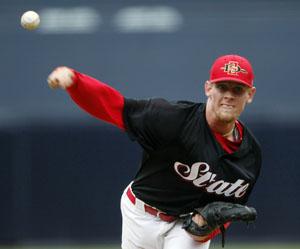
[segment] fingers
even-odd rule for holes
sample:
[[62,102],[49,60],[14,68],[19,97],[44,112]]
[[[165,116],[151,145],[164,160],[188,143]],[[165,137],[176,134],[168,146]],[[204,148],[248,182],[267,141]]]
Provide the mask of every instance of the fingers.
[[203,217],[199,214],[195,214],[192,218],[192,219],[197,225],[202,226],[207,224],[207,223]]
[[74,74],[72,70],[70,68],[66,67],[58,67],[49,75],[47,80],[48,84],[51,89],[55,89],[60,88],[65,89],[69,87],[74,83],[73,78],[74,78]]
[[47,82],[48,82],[48,86],[52,89],[60,88],[59,87],[59,80],[56,78],[50,77],[52,78],[48,77]]

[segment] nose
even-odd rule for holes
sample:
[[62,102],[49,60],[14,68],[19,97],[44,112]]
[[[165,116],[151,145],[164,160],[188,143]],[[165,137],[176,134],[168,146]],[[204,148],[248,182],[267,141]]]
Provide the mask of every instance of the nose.
[[235,96],[231,89],[229,90],[228,90],[224,93],[224,97],[229,99],[233,99]]

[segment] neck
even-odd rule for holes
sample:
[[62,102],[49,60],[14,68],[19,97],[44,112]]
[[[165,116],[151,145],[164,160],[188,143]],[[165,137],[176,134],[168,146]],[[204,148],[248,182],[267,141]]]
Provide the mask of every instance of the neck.
[[209,126],[211,130],[212,130],[220,134],[225,137],[231,136],[234,130],[235,126],[235,121],[234,121],[230,123],[214,122],[210,122],[207,120]]
[[220,134],[225,137],[230,137],[232,134],[234,130],[235,126],[235,120],[229,121],[223,121],[217,118],[213,113],[208,110],[206,110],[206,114],[205,112],[207,122],[211,130],[212,130]]

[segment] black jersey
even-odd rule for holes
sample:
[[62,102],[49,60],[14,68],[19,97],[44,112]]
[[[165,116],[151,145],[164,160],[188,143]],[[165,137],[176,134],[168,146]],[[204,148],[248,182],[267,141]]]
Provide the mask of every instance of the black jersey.
[[231,154],[226,153],[218,142],[208,126],[205,116],[205,104],[184,101],[170,102],[163,99],[136,100],[130,99],[125,99],[125,103],[123,117],[127,132],[132,140],[136,140],[144,149],[141,165],[134,179],[132,187],[135,196],[146,203],[171,215],[178,215],[190,212],[196,207],[200,207],[214,201],[224,201],[245,204],[258,177],[261,165],[261,149],[254,137],[243,124],[243,137],[242,142],[238,150]]

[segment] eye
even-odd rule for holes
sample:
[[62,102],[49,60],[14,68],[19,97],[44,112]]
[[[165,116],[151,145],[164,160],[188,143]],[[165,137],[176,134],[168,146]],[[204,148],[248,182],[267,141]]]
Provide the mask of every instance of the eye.
[[227,85],[220,83],[216,85],[216,88],[221,92],[225,92],[229,90],[227,89],[229,89]]
[[236,95],[241,95],[245,92],[245,88],[241,86],[236,86],[232,88],[233,93]]

